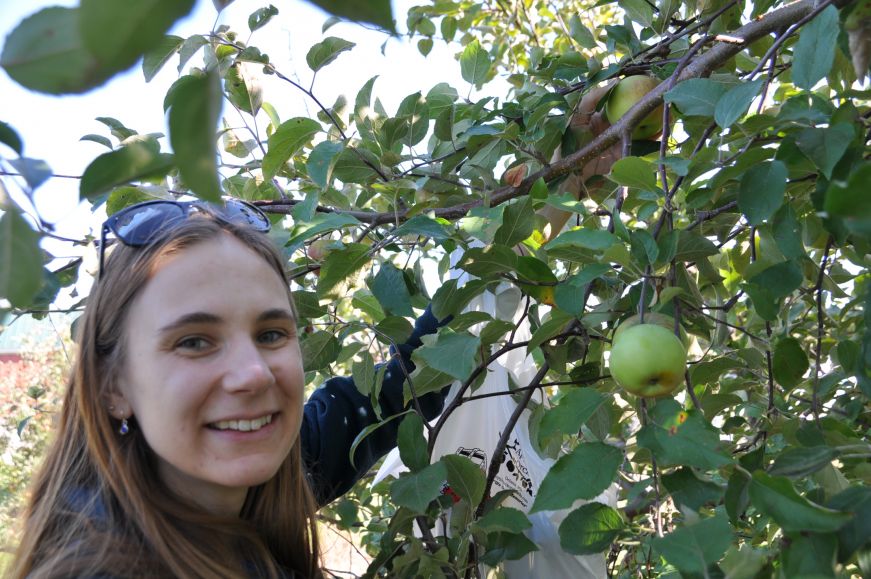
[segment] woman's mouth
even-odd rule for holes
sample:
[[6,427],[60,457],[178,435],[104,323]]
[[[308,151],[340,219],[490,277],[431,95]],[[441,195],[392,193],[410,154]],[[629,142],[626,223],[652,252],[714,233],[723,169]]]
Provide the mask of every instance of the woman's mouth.
[[209,428],[223,431],[227,430],[245,432],[257,431],[264,427],[272,422],[274,414],[269,414],[261,417],[249,420],[245,419],[233,420],[224,420],[215,422],[208,425]]

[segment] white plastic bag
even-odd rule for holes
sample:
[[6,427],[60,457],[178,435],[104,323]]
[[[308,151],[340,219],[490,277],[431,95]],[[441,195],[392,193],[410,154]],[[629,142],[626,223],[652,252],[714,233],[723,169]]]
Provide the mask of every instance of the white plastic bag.
[[[525,533],[540,549],[515,561],[506,561],[501,564],[509,579],[539,578],[546,579],[600,579],[606,576],[604,555],[575,556],[561,549],[558,531],[559,525],[570,512],[587,501],[577,501],[571,508],[557,511],[542,511],[528,516],[532,525]],[[450,416],[443,427],[434,446],[433,461],[447,454],[460,454],[477,463],[486,475],[501,434],[517,405],[509,394],[462,403]],[[513,429],[503,454],[504,458],[490,491],[491,496],[503,490],[514,491],[503,504],[528,513],[542,481],[555,461],[538,455],[531,444],[528,423],[531,411],[525,410]],[[505,354],[488,367],[486,378],[473,395],[508,392],[510,379],[521,387],[529,384],[538,370],[524,348],[518,348]],[[471,302],[464,311],[483,311],[498,319],[517,322],[522,314],[522,296],[516,287],[503,283],[493,291],[486,291]],[[384,462],[373,484],[406,470],[399,457],[398,450],[394,449]],[[616,507],[616,490],[613,486],[593,501]],[[528,341],[530,334],[528,323],[523,323],[514,336],[515,341]],[[456,382],[446,400],[451,401],[457,394],[460,384]],[[468,274],[457,275],[460,286],[468,280]]]

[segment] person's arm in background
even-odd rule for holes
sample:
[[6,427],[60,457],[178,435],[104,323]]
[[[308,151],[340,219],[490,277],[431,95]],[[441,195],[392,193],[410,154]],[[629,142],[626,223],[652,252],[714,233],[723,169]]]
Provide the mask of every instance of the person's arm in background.
[[[604,185],[610,187],[614,186],[604,182],[604,176],[609,173],[613,164],[622,157],[622,143],[618,142],[584,165],[581,170],[568,176],[560,186],[560,193],[571,193],[577,200],[588,196],[590,190]],[[582,98],[571,118],[570,127],[579,146],[584,146],[610,126],[599,104],[600,100],[607,95],[613,83],[592,89]],[[544,232],[547,240],[554,238],[560,233],[570,217],[570,213],[546,204],[536,212],[549,222]],[[558,160],[562,154],[558,151],[553,160]]]
[[[351,445],[361,431],[378,421],[369,398],[359,393],[352,378],[347,377],[333,377],[313,393],[305,404],[301,432],[301,438],[303,461],[319,505],[323,506],[348,491],[369,468],[397,444],[397,433],[401,418],[391,420],[367,436],[356,448],[353,466],[349,459]],[[415,367],[411,360],[411,353],[422,344],[421,337],[436,332],[441,325],[428,307],[416,322],[413,333],[405,343],[398,346],[399,352],[391,351],[392,357],[387,364],[379,399],[382,417],[388,418],[403,411],[403,386],[405,379],[403,368],[410,374]],[[427,421],[440,414],[450,383],[444,389],[421,396],[418,401]]]

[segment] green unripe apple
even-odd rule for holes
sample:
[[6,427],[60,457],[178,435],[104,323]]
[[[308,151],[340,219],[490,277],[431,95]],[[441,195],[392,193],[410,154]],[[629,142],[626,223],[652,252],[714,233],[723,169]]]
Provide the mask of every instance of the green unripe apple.
[[[605,106],[605,114],[609,123],[614,124],[631,108],[658,85],[659,81],[651,77],[640,75],[624,77],[610,93]],[[662,127],[663,105],[660,105],[636,126],[632,135],[633,140],[644,140],[653,139],[661,133]]]
[[619,333],[618,338],[613,340],[609,359],[610,373],[617,383],[627,391],[633,394],[644,397],[659,397],[669,395],[683,383],[687,359],[686,350],[682,342],[673,332],[659,325],[646,323],[632,326]]
[[307,253],[310,259],[317,262],[323,261],[336,247],[336,243],[334,240],[327,238],[323,238],[314,241],[308,246]]
[[[646,312],[644,318],[644,324],[654,324],[662,327],[674,333],[675,326],[675,322],[674,318],[668,315],[656,312]],[[641,324],[641,316],[636,314],[621,322],[615,331],[612,337],[612,342],[616,342],[619,336],[626,330],[637,325]],[[681,325],[679,328],[680,335],[680,339],[684,346],[685,350],[689,348],[690,344],[690,339],[685,329]]]

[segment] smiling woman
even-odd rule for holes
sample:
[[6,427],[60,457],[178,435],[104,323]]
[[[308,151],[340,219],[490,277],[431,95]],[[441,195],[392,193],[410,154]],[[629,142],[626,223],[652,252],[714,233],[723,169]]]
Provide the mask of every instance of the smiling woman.
[[[315,509],[346,489],[395,443],[395,428],[386,427],[358,447],[354,468],[347,458],[353,439],[376,419],[369,403],[348,379],[333,378],[303,406],[304,379],[293,305],[280,256],[257,225],[258,211],[240,212],[238,207],[197,205],[196,209],[154,221],[154,206],[131,206],[128,224],[110,228],[121,242],[108,256],[79,329],[79,354],[64,403],[57,438],[37,478],[14,571],[16,577],[207,577],[318,576],[318,546],[315,524]],[[429,312],[418,321],[417,331],[387,368],[381,407],[392,413],[401,411],[402,367],[413,368],[407,357],[423,333],[436,331],[436,321]],[[442,395],[421,398],[425,414],[434,415],[441,407]]]

